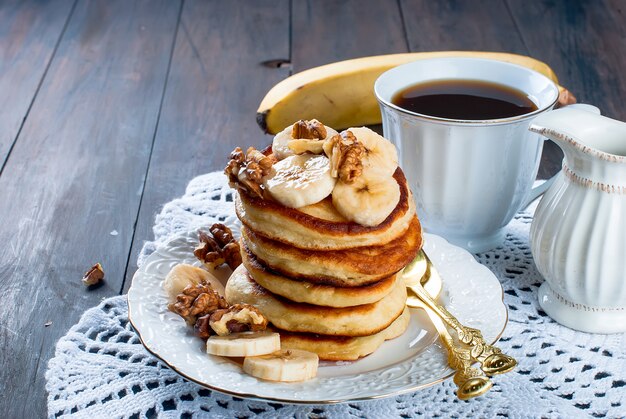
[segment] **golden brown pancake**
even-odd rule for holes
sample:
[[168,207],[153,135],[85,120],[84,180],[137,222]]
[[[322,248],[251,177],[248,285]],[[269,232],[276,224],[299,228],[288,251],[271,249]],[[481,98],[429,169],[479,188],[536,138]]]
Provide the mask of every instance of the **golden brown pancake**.
[[402,280],[398,274],[390,276],[372,284],[359,287],[338,287],[313,283],[307,281],[291,279],[274,272],[258,261],[242,242],[242,254],[243,264],[256,282],[269,291],[293,301],[323,306],[338,307],[347,307],[377,302],[391,292],[396,281]]
[[318,284],[346,287],[362,286],[376,282],[394,275],[413,259],[422,246],[422,236],[421,227],[417,217],[413,216],[407,230],[396,239],[382,246],[370,246],[339,250],[325,251],[306,250],[269,239],[251,230],[247,227],[242,227],[242,245],[249,251],[264,265],[283,276],[296,279],[304,280]]
[[370,354],[376,350],[385,340],[389,340],[399,336],[405,332],[409,324],[410,318],[410,312],[408,308],[405,308],[401,315],[386,328],[379,332],[368,336],[357,337],[335,336],[328,336],[305,333],[297,333],[289,332],[277,329],[280,334],[281,342],[281,347],[287,349],[300,349],[312,352],[317,353],[320,359],[331,361],[347,361],[356,360]]
[[391,292],[379,301],[373,303],[350,307],[336,308],[319,306],[303,303],[295,303],[272,293],[262,287],[253,280],[244,266],[240,265],[233,273],[226,284],[225,297],[230,304],[245,303],[253,305],[275,326],[286,331],[345,336],[364,336],[376,333],[388,327],[404,310],[407,296],[404,284],[400,281],[396,282]]
[[361,246],[380,246],[395,239],[407,230],[415,215],[415,206],[402,171],[399,167],[393,175],[400,188],[400,199],[393,211],[381,224],[372,227],[346,221],[327,200],[299,209],[288,208],[273,200],[256,198],[244,193],[238,193],[235,197],[235,208],[238,216],[244,225],[268,238],[305,249],[320,250],[345,249]]

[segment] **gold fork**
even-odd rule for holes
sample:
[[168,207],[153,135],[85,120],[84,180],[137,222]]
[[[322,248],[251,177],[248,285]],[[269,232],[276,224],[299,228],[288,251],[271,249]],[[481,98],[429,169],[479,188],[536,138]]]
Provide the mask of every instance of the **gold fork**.
[[[481,372],[475,368],[471,367],[474,361],[480,362],[482,371],[488,375],[494,375],[509,372],[517,365],[515,359],[502,353],[500,349],[486,343],[479,330],[464,326],[444,307],[435,302],[428,291],[422,286],[424,277],[428,279],[427,286],[442,280],[427,255],[423,251],[403,270],[403,278],[410,293],[407,299],[407,306],[424,309],[438,331],[448,351],[448,364],[457,371],[453,380],[459,388],[457,395],[461,400],[482,395],[491,388],[492,384]],[[446,325],[454,329],[461,344],[457,344],[451,336]]]

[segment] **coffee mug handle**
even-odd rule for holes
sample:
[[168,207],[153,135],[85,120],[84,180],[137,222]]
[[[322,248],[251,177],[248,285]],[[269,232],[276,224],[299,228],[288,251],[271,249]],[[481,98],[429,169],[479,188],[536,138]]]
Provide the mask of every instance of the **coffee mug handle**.
[[[527,208],[532,202],[545,193],[552,184],[556,178],[560,171],[554,175],[543,183],[531,189],[530,195],[521,208]],[[595,106],[587,104],[578,103],[574,104],[567,105],[568,109],[570,107],[578,109],[600,115],[601,113],[599,109]]]
[[552,185],[560,171],[544,182],[532,188],[529,196],[522,206],[522,208],[526,208],[534,201],[546,192],[548,188]]

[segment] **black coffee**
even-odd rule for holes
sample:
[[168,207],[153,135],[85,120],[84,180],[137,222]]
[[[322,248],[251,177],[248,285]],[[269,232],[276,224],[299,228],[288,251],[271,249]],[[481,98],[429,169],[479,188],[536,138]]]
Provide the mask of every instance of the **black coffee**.
[[409,111],[431,116],[449,119],[472,120],[485,120],[505,118],[526,114],[538,109],[536,105],[522,92],[514,88],[491,82],[472,80],[441,80],[413,85],[404,89],[393,96],[392,103]]

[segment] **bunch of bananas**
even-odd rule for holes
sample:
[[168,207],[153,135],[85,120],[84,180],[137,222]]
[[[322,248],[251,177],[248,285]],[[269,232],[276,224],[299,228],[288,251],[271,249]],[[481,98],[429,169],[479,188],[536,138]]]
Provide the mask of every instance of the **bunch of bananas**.
[[442,57],[471,57],[497,60],[525,66],[545,75],[558,84],[557,76],[548,65],[530,57],[507,53],[462,51],[441,51],[383,55],[360,58],[333,63],[304,71],[287,78],[276,85],[266,94],[257,111],[257,122],[266,133],[275,134],[299,120],[310,120],[315,118],[338,130],[356,126],[381,124],[381,116],[373,88],[375,80],[384,72],[399,65],[418,60]]

